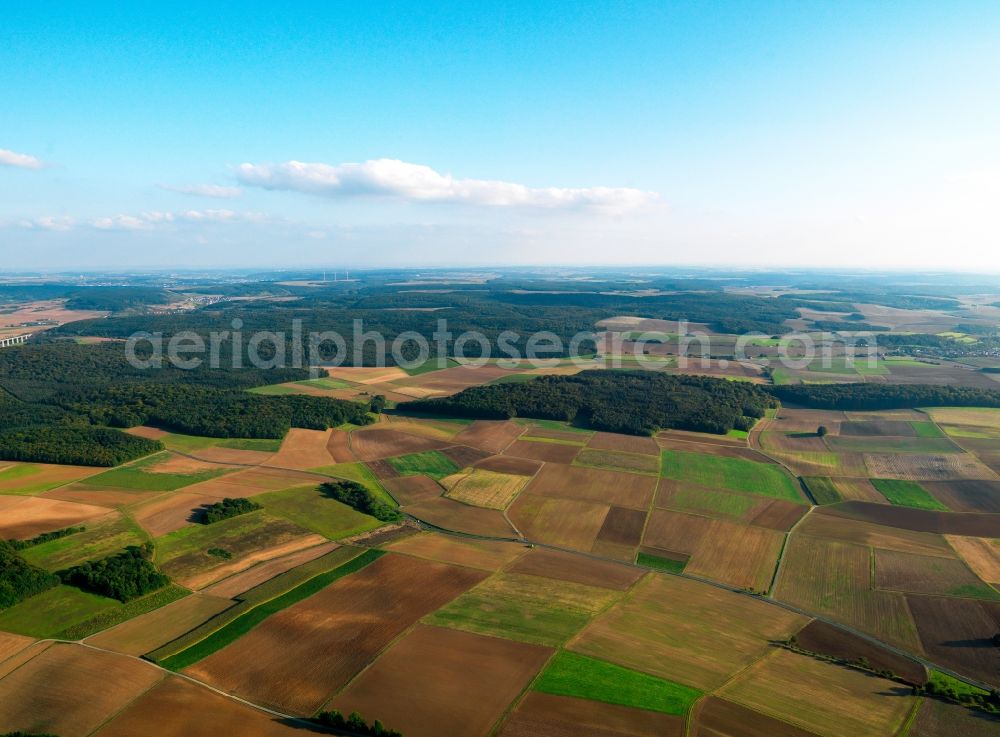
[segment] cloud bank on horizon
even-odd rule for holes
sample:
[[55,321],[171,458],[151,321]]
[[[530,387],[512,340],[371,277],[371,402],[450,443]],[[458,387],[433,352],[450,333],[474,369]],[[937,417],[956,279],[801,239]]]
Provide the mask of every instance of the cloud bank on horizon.
[[406,162],[396,159],[381,158],[358,163],[344,163],[337,165],[291,161],[279,164],[262,164],[242,163],[236,170],[238,180],[245,185],[271,190],[285,190],[332,198],[371,197],[396,198],[404,201],[462,204],[491,207],[517,207],[551,209],[587,209],[612,213],[621,213],[650,205],[658,200],[659,194],[636,189],[603,186],[580,188],[549,187],[535,188],[513,182],[479,179],[461,179],[437,171],[429,166]]
[[40,169],[45,166],[44,162],[32,155],[21,153],[6,149],[0,149],[0,166],[28,169]]

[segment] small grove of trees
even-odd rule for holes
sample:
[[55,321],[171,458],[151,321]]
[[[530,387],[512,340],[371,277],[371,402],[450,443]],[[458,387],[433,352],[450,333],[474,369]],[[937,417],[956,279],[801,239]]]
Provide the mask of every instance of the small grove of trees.
[[822,425],[817,428],[817,433],[816,433],[818,437],[825,437],[828,433],[828,428]]
[[369,405],[370,412],[378,414],[384,412],[387,402],[385,395],[374,395],[371,399]]
[[338,480],[321,484],[320,489],[326,495],[363,513],[385,522],[399,521],[400,515],[397,510],[377,497],[368,489],[357,482],[346,480]]
[[243,498],[231,498],[227,497],[220,501],[210,504],[203,505],[197,515],[198,521],[204,524],[210,524],[261,509],[261,505],[249,499]]
[[95,561],[91,561],[59,572],[58,575],[64,583],[126,602],[169,584],[169,578],[155,568],[150,559],[154,549],[150,542],[141,546],[128,546],[123,552]]
[[351,732],[362,735],[368,735],[372,737],[403,737],[400,732],[384,727],[380,721],[376,719],[370,726],[358,712],[354,712],[345,718],[338,710],[320,712],[314,720],[320,725]]
[[0,540],[0,610],[7,608],[57,585],[60,581],[57,576],[27,563],[8,542]]
[[99,466],[116,466],[163,449],[163,445],[159,441],[138,437],[112,429],[89,427],[52,426],[48,427],[31,427],[0,432],[0,458],[7,460],[74,465]]
[[929,696],[956,703],[993,714],[1000,714],[1000,690],[994,689],[987,693],[968,691],[960,691],[950,685],[930,680],[923,686],[916,686],[912,689],[915,694]]
[[85,527],[81,526],[79,527],[69,527],[40,534],[32,538],[26,540],[12,539],[8,541],[9,545],[15,550],[19,551],[45,543],[53,540],[58,539],[85,531]]

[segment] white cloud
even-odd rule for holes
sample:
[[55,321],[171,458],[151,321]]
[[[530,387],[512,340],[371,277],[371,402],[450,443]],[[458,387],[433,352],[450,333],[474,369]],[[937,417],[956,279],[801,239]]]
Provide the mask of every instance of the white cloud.
[[165,190],[188,195],[224,199],[232,199],[242,196],[242,189],[234,186],[225,186],[208,184],[186,185],[175,186],[162,184],[158,186]]
[[66,231],[70,230],[75,226],[76,222],[72,217],[66,216],[48,216],[39,218],[20,220],[16,222],[21,228],[55,231]]
[[28,169],[39,169],[44,167],[45,165],[42,161],[35,157],[27,154],[18,153],[7,149],[0,149],[0,166],[5,166]]
[[533,188],[517,183],[493,180],[457,179],[449,174],[441,174],[428,166],[409,163],[393,159],[378,159],[364,162],[334,165],[293,161],[272,165],[241,164],[237,169],[237,178],[245,185],[274,190],[288,190],[330,197],[387,197],[419,202],[461,203],[497,207],[523,207],[549,209],[592,209],[616,213],[639,208],[653,203],[658,197],[657,193],[628,188],[599,187],[581,188]]
[[22,228],[36,230],[67,231],[80,227],[87,227],[107,231],[141,231],[178,224],[195,224],[237,222],[264,222],[267,216],[256,212],[242,212],[225,209],[170,211],[157,211],[145,212],[137,215],[121,214],[82,220],[67,216],[51,216],[19,220],[12,223]]

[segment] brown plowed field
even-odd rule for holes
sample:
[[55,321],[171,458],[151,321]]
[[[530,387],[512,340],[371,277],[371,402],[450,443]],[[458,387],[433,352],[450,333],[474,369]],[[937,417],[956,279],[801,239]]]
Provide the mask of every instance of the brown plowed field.
[[278,490],[312,483],[317,484],[329,480],[327,477],[298,470],[288,470],[277,468],[270,468],[262,466],[241,471],[218,478],[185,487],[184,493],[199,494],[218,498],[225,497],[250,497],[268,491]]
[[[953,557],[953,553],[942,536],[937,534],[896,528],[825,513],[825,508],[817,508],[796,528],[796,533],[868,546],[945,557]],[[889,510],[898,511],[904,508],[885,505]]]
[[34,537],[39,534],[71,526],[111,514],[117,514],[104,507],[46,498],[25,496],[0,496],[0,539],[22,539]]
[[22,651],[35,641],[33,638],[25,636],[3,632],[0,632],[0,663]]
[[809,510],[808,506],[783,500],[771,500],[761,506],[744,520],[750,524],[774,530],[786,532],[792,528]]
[[609,510],[597,538],[599,541],[634,547],[640,544],[647,513],[643,510],[630,509],[612,506]]
[[302,714],[311,714],[373,659],[380,650],[420,618],[444,605],[488,576],[484,572],[426,561],[408,556],[388,554],[358,572],[341,579],[319,593],[268,618],[245,636],[188,669],[190,675],[260,703]]
[[914,660],[892,652],[877,644],[821,621],[815,619],[796,635],[797,645],[805,650],[853,662],[865,658],[876,670],[889,670],[914,685],[923,685],[927,680],[927,672],[923,665]]
[[72,484],[39,494],[40,497],[112,508],[139,503],[162,494],[160,491],[146,491],[116,488],[97,488],[83,484]]
[[162,679],[162,672],[149,664],[124,656],[92,650],[79,645],[55,644],[0,680],[0,727],[4,732],[20,730],[31,733],[52,733],[64,737],[85,737],[105,720]]
[[652,437],[645,437],[603,432],[596,432],[588,443],[587,448],[639,453],[653,455],[659,455],[660,447]]
[[841,424],[839,435],[844,436],[869,437],[897,436],[904,437],[915,437],[916,433],[913,427],[909,422],[897,420],[877,420],[873,421],[859,421],[845,422]]
[[815,733],[809,732],[786,722],[765,715],[738,704],[713,696],[708,696],[695,707],[691,737],[815,737]]
[[568,445],[551,442],[516,440],[504,451],[504,455],[560,464],[570,464],[575,458],[582,446]]
[[408,378],[408,374],[400,368],[395,366],[385,367],[336,367],[327,369],[327,376],[355,383],[366,384],[376,383]]
[[773,460],[754,450],[741,445],[727,445],[698,442],[692,442],[671,436],[666,437],[659,435],[656,440],[661,449],[700,453],[724,457],[739,458],[765,463],[773,463]]
[[347,431],[333,429],[330,433],[329,439],[327,445],[327,450],[335,463],[353,462],[357,460],[350,446],[350,435]]
[[911,593],[955,595],[963,586],[981,590],[985,589],[981,580],[958,558],[952,559],[928,556],[889,550],[875,549],[875,579],[876,587],[881,589]]
[[332,430],[321,431],[298,428],[291,428],[286,436],[278,453],[271,458],[268,463],[276,467],[301,469],[305,470],[330,465],[335,461],[328,449],[328,445],[331,441]]
[[476,467],[500,473],[504,473],[527,476],[534,476],[543,464],[539,462],[528,459],[517,458],[512,456],[491,456],[475,464]]
[[505,568],[506,572],[531,575],[623,591],[627,589],[643,575],[643,571],[634,567],[611,563],[569,553],[542,548],[533,548]]
[[1000,513],[1000,482],[983,480],[965,480],[963,481],[945,481],[925,482],[921,485],[935,497],[952,510],[959,512],[965,512]]
[[136,522],[154,537],[158,537],[196,523],[196,512],[203,504],[210,504],[222,499],[222,496],[172,492],[149,500],[138,505],[130,511]]
[[302,726],[285,724],[281,720],[175,676],[169,676],[128,706],[108,724],[95,733],[95,737],[219,737],[236,734],[240,737],[303,737]]
[[500,453],[524,431],[524,427],[515,423],[507,421],[498,421],[480,420],[474,422],[467,428],[454,437],[454,442],[470,446],[491,453]]
[[656,509],[651,513],[643,540],[644,545],[691,555],[684,571],[742,588],[751,588],[757,591],[767,591],[785,536],[780,532],[722,520]]
[[267,463],[275,454],[268,451],[259,451],[219,447],[209,447],[194,451],[198,458],[215,463],[242,465],[258,465]]
[[642,510],[649,509],[658,479],[655,477],[590,468],[545,465],[529,485],[526,491],[534,495],[596,502]]
[[398,502],[401,506],[405,506],[441,496],[443,491],[440,485],[432,478],[420,475],[400,477],[383,479],[383,485]]
[[258,563],[241,572],[231,575],[204,589],[202,593],[224,598],[232,598],[274,577],[305,563],[320,557],[340,547],[337,543],[325,542]]
[[490,571],[497,571],[525,552],[524,546],[513,543],[468,539],[436,533],[422,533],[388,544],[388,549],[397,553],[405,554],[449,564],[465,566]]
[[1000,715],[990,716],[978,710],[974,710],[955,704],[951,704],[935,699],[924,699],[907,737],[954,737],[958,734],[962,737],[996,737],[1000,732]]
[[995,686],[1000,686],[1000,649],[992,645],[991,639],[1000,629],[1000,603],[945,597],[911,595],[906,598],[915,621],[924,650],[931,660],[960,673],[980,680]]
[[590,551],[602,527],[609,509],[609,505],[568,499],[539,497],[528,493],[522,493],[512,505],[508,512],[511,519],[524,536],[528,539],[583,551]]
[[535,425],[527,428],[522,437],[526,439],[539,438],[544,438],[563,441],[574,444],[584,446],[591,436],[585,433],[575,432],[571,430],[559,430]]
[[552,653],[549,648],[475,634],[458,630],[419,625],[377,660],[332,701],[331,705],[346,714],[353,712],[375,715],[386,725],[410,737],[484,737],[506,709],[544,665]]
[[443,497],[439,497],[403,507],[403,511],[431,524],[444,529],[481,535],[508,538],[515,538],[515,534],[501,511],[475,507]]
[[381,459],[364,462],[365,464],[376,476],[380,480],[384,482],[390,479],[396,478],[400,476],[399,472],[386,460]]
[[443,449],[441,452],[453,462],[459,469],[471,466],[480,461],[490,457],[490,453],[467,446],[461,445],[457,445]]
[[235,605],[231,599],[199,594],[193,594],[86,639],[88,644],[129,655],[139,656],[152,651],[188,632],[217,614]]
[[454,444],[447,441],[410,434],[396,430],[377,428],[356,431],[351,433],[351,446],[354,453],[359,459],[367,461],[382,459],[418,452],[430,450],[439,450]]
[[975,573],[985,581],[995,584],[1000,584],[1000,541],[994,539],[947,535],[946,539]]
[[862,502],[846,502],[834,505],[829,505],[817,511],[819,515],[853,519],[915,532],[921,532],[989,537],[1000,537],[1000,514],[983,514],[952,512],[942,512]]
[[498,733],[498,737],[600,737],[683,737],[685,733],[685,719],[680,717],[589,700],[536,692],[529,692]]
[[505,369],[495,365],[484,365],[482,366],[459,366],[426,373],[404,379],[394,380],[400,392],[407,393],[408,388],[416,388],[422,391],[422,395],[448,395],[456,393],[472,386],[478,386],[513,373],[511,369]]

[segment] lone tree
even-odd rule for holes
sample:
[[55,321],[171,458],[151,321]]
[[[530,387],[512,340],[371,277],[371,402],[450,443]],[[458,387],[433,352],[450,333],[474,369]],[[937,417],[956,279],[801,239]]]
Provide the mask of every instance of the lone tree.
[[817,430],[817,436],[821,437],[825,437],[828,433],[828,427],[820,425]]
[[383,412],[386,407],[386,397],[383,395],[374,395],[370,401],[369,408],[371,412],[378,414]]

